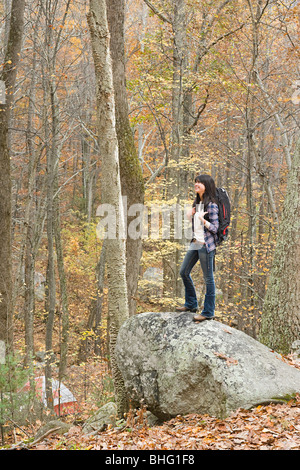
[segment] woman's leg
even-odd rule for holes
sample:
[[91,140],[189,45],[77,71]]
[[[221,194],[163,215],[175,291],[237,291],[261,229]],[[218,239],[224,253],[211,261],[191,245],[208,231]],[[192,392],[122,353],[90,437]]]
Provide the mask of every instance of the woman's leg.
[[199,257],[203,273],[204,279],[206,286],[206,292],[204,302],[204,306],[201,315],[206,316],[204,317],[210,318],[214,317],[215,307],[215,285],[213,267],[214,269],[214,262],[215,250],[209,253],[207,253],[205,245],[199,252]]
[[185,288],[185,302],[184,306],[189,309],[193,310],[198,308],[197,296],[193,282],[190,274],[192,269],[197,262],[199,258],[198,257],[198,250],[194,248],[193,242],[186,254],[180,269],[180,275],[183,281]]

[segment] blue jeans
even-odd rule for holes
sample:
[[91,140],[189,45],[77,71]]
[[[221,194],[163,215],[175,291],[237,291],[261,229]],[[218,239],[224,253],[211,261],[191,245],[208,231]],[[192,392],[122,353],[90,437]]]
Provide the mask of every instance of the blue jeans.
[[214,269],[214,264],[215,250],[209,253],[207,251],[205,246],[197,242],[192,242],[186,254],[180,269],[180,273],[185,287],[185,307],[191,309],[197,309],[198,307],[197,297],[194,285],[190,274],[197,261],[200,261],[204,279],[206,286],[206,290],[203,309],[201,313],[202,315],[210,318],[214,317],[215,305],[215,292]]

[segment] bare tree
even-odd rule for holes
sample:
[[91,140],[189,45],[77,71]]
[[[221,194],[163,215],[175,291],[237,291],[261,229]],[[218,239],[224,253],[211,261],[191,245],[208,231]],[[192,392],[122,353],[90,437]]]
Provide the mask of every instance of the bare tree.
[[12,310],[11,306],[12,294],[12,259],[11,255],[12,251],[11,244],[11,173],[9,143],[9,129],[11,120],[14,98],[14,93],[17,71],[21,50],[24,25],[25,0],[13,0],[11,9],[9,33],[5,56],[3,72],[0,78],[4,82],[6,89],[6,100],[5,104],[0,104],[0,218],[1,222],[0,227],[0,297],[0,339],[6,342],[11,346],[13,337],[12,324]]
[[48,255],[47,276],[47,291],[46,306],[47,316],[45,340],[46,352],[46,360],[45,373],[47,402],[49,407],[53,407],[52,386],[51,382],[52,376],[53,331],[57,299],[55,247],[56,248],[57,262],[60,284],[63,325],[61,350],[60,373],[61,379],[66,367],[66,358],[68,335],[68,313],[66,280],[64,271],[63,254],[60,233],[60,220],[58,190],[58,166],[63,143],[60,114],[60,105],[57,90],[58,86],[56,76],[57,57],[61,42],[62,27],[56,32],[53,26],[58,16],[62,13],[61,25],[65,24],[71,0],[65,0],[63,7],[59,10],[59,2],[52,2],[48,0],[40,3],[45,23],[44,48],[45,59],[42,66],[43,78],[44,122],[46,158],[46,196],[47,242]]
[[110,322],[110,350],[112,369],[114,380],[116,400],[119,414],[122,415],[127,409],[127,400],[122,376],[118,368],[114,353],[117,336],[120,326],[128,317],[128,302],[127,297],[125,244],[124,229],[124,217],[122,201],[118,151],[118,144],[115,120],[115,111],[112,68],[109,43],[109,34],[105,0],[90,0],[90,8],[87,16],[91,37],[97,84],[97,107],[100,151],[102,160],[102,200],[115,208],[117,236],[113,238],[108,237],[106,241],[108,284],[108,307]]

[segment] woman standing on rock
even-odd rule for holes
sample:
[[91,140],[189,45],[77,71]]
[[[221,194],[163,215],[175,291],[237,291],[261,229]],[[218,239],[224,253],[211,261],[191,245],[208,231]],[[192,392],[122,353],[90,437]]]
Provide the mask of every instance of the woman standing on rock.
[[184,312],[188,311],[197,312],[198,306],[196,291],[190,274],[197,261],[200,261],[204,279],[206,286],[206,290],[203,308],[201,314],[194,315],[194,321],[203,321],[214,317],[215,304],[214,260],[216,249],[217,237],[217,233],[219,225],[218,212],[218,205],[216,199],[216,188],[215,183],[212,177],[208,175],[200,175],[195,178],[195,187],[196,197],[190,215],[192,219],[193,227],[193,238],[183,261],[180,272],[185,288],[185,303],[183,307],[177,307],[176,311]]

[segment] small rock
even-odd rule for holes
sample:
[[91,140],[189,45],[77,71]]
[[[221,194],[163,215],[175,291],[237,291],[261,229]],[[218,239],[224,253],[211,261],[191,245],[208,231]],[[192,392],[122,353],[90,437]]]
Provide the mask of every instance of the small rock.
[[139,282],[139,286],[138,290],[140,299],[143,300],[148,300],[153,297],[157,297],[161,296],[163,288],[163,270],[159,268],[153,267],[148,267],[144,273],[142,278]]
[[37,432],[35,436],[35,440],[38,439],[45,434],[46,434],[50,431],[54,429],[56,434],[64,434],[70,430],[71,425],[63,422],[60,420],[51,420],[41,427]]
[[95,432],[100,432],[106,429],[108,425],[115,426],[117,418],[117,407],[115,403],[110,402],[100,408],[93,416],[86,421],[83,427],[83,434],[89,434]]
[[296,340],[292,343],[291,348],[291,353],[299,357],[300,357],[300,340]]

